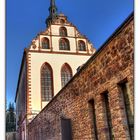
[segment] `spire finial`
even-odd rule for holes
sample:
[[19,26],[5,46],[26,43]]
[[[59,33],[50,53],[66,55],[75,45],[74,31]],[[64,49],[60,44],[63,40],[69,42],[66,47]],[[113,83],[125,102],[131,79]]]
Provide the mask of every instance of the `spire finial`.
[[47,24],[53,21],[57,16],[57,8],[55,4],[55,0],[50,0],[49,14],[49,16],[46,20],[46,24]]
[[50,0],[50,5],[53,6],[55,5],[55,0]]
[[50,8],[49,6],[50,17],[54,18],[55,16],[56,18],[57,12],[57,8],[55,4],[55,0],[50,0]]

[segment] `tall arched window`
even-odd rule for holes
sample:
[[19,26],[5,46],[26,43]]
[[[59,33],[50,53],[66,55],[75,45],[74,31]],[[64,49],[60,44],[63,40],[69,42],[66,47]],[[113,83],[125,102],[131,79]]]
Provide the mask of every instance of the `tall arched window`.
[[84,41],[80,40],[79,39],[78,44],[79,51],[86,51],[86,46]]
[[61,73],[61,82],[63,88],[71,78],[72,76],[72,71],[71,67],[67,64],[65,64],[62,66]]
[[70,41],[64,38],[61,38],[59,41],[59,49],[62,50],[70,50],[69,42]]
[[64,27],[60,27],[59,32],[60,36],[67,36],[67,29]]
[[42,101],[50,101],[52,99],[53,95],[53,75],[51,66],[47,63],[46,63],[42,66],[41,71],[41,95]]
[[43,37],[41,41],[42,45],[42,49],[50,49],[49,43],[49,39],[45,37],[44,38]]

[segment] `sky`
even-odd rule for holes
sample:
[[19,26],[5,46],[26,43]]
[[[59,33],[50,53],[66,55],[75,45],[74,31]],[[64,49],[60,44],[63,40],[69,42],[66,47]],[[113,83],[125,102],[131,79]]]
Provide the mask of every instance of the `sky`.
[[[50,0],[12,0],[7,0],[6,5],[6,101],[8,106],[9,102],[14,102],[19,74],[21,62],[23,54],[24,48],[27,48],[30,44],[32,39],[35,38],[38,33],[45,30],[46,26],[45,21],[49,14],[48,10],[50,2]],[[69,21],[73,23],[79,30],[83,34],[87,36],[89,40],[93,43],[94,47],[97,49],[106,41],[117,28],[130,14],[133,10],[133,0],[68,0],[56,0],[56,4],[59,12],[63,13],[67,16]]]

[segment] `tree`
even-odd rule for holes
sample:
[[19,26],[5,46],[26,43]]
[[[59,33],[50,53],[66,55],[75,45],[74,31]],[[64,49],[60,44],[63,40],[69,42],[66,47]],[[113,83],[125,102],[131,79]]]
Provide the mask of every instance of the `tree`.
[[16,131],[16,115],[14,111],[15,110],[14,105],[14,103],[9,103],[9,107],[7,111],[6,112],[6,132],[11,132]]

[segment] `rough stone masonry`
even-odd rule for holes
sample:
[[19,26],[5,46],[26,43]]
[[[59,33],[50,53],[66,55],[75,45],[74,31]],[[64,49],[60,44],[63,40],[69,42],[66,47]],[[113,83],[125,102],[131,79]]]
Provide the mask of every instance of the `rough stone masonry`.
[[[134,139],[133,132],[134,122],[133,118],[134,112],[134,100],[133,83],[134,47],[134,19],[133,14],[114,32],[114,33],[101,47],[87,62],[76,74],[69,82],[50,102],[32,121],[28,126],[28,140],[63,140],[65,136],[62,131],[67,129],[70,133],[73,140],[108,140],[112,139],[119,140],[130,140]],[[65,128],[62,124],[62,119],[70,120],[69,127]],[[70,138],[65,138],[67,140]]]

